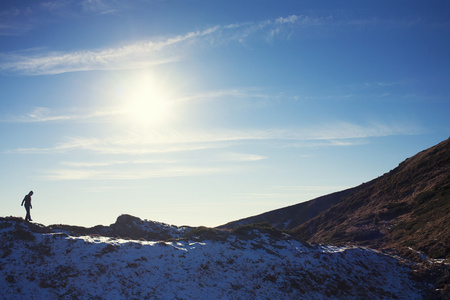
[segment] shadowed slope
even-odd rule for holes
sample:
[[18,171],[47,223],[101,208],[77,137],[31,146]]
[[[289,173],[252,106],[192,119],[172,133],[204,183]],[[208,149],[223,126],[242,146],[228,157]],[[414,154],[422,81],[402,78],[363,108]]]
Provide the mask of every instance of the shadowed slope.
[[322,212],[314,218],[292,230],[292,234],[311,242],[330,243],[355,243],[373,247],[410,247],[423,252],[432,257],[450,257],[450,139],[449,139],[406,160],[393,170],[377,179],[370,185],[349,196],[336,205]]
[[267,212],[262,214],[234,221],[228,223],[217,227],[221,229],[233,229],[239,226],[248,224],[268,222],[280,229],[291,229],[300,225],[313,218],[323,211],[338,203],[344,198],[358,191],[371,184],[372,183],[366,183],[356,187],[316,198],[312,200],[286,207]]

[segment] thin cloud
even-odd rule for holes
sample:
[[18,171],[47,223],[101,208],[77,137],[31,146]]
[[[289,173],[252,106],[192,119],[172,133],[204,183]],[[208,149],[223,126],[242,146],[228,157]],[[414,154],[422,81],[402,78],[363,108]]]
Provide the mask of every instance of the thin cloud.
[[249,95],[239,90],[234,89],[230,89],[228,90],[222,90],[206,92],[188,96],[176,99],[177,102],[185,102],[199,100],[204,100],[204,99],[208,100],[226,97],[239,98],[240,98],[244,97]]
[[175,99],[173,103],[182,105],[185,103],[202,103],[211,102],[231,104],[233,106],[226,106],[231,109],[231,107],[245,110],[251,108],[264,108],[274,104],[277,104],[282,101],[297,101],[298,97],[286,95],[283,93],[271,93],[265,89],[257,88],[249,88],[245,89],[234,89],[211,91],[189,95]]
[[128,10],[128,4],[120,1],[86,0],[58,0],[56,1],[11,1],[0,9],[0,36],[18,36],[26,34],[44,24],[52,23],[56,23],[63,19],[65,20],[79,18],[80,16],[118,14],[123,10]]
[[0,11],[0,36],[16,36],[21,35],[29,31],[32,27],[31,25],[20,20],[24,16],[24,12],[14,7]]
[[191,176],[195,176],[225,172],[229,169],[223,168],[199,167],[192,167],[180,166],[178,167],[156,169],[138,170],[119,170],[71,169],[59,169],[46,171],[47,175],[42,176],[41,179],[50,180],[133,180],[157,178]]
[[60,162],[61,165],[70,167],[81,168],[105,167],[108,167],[120,165],[135,165],[158,164],[172,164],[178,162],[175,160],[123,160],[121,161],[115,161],[93,162],[70,161],[66,161]]
[[103,138],[85,137],[72,137],[54,147],[46,148],[22,148],[9,151],[13,153],[31,154],[36,153],[57,153],[73,151],[87,151],[100,154],[119,154],[138,155],[154,153],[161,153],[195,151],[208,149],[223,148],[235,143],[245,143],[268,142],[284,147],[291,146],[308,146],[312,143],[316,146],[348,146],[361,143],[361,139],[400,135],[411,135],[420,133],[421,129],[413,126],[375,123],[365,126],[343,122],[307,128],[297,128],[238,130],[182,131],[175,130],[149,131],[144,134],[128,133]]
[[187,51],[191,45],[190,44],[217,31],[219,27],[212,27],[202,31],[190,32],[186,34],[155,41],[142,41],[120,47],[97,50],[89,50],[70,52],[54,52],[31,56],[26,56],[19,54],[3,54],[3,60],[7,62],[0,63],[0,71],[7,72],[20,73],[26,75],[47,75],[78,71],[107,70],[135,69],[155,65],[164,64],[180,60],[183,52]]
[[[351,139],[328,140],[320,140],[306,141],[290,143],[285,144],[284,147],[288,148],[292,147],[293,148],[303,148],[326,147],[345,147],[363,145],[370,143],[365,139],[367,138],[353,138]],[[310,157],[313,155],[306,155],[303,157]]]
[[296,26],[315,25],[322,24],[322,19],[293,15],[288,17],[254,23],[231,24],[223,26],[213,26],[204,30],[194,31],[181,35],[152,40],[140,41],[119,47],[102,49],[67,52],[49,52],[33,55],[25,55],[19,52],[0,55],[0,71],[7,73],[17,73],[25,75],[48,75],[69,72],[97,70],[110,70],[133,69],[169,63],[182,60],[186,54],[197,49],[203,49],[207,46],[219,46],[234,41],[244,42],[247,38],[261,32],[273,37],[286,29],[286,25],[290,25],[289,31],[295,30]]
[[252,162],[264,160],[268,158],[268,157],[260,155],[255,154],[235,153],[225,153],[220,155],[218,159],[219,161],[238,162]]
[[[33,148],[17,149],[11,152],[22,154],[70,152],[88,152],[98,155],[109,155],[124,154],[126,159],[118,160],[106,160],[85,162],[81,161],[65,161],[60,163],[61,167],[44,171],[40,178],[46,180],[130,180],[215,174],[234,173],[246,170],[242,163],[256,162],[269,159],[264,155],[226,151],[237,145],[252,145],[256,146],[263,143],[272,147],[279,147],[324,146],[350,146],[363,142],[367,139],[376,137],[411,134],[416,133],[417,129],[401,126],[374,124],[363,126],[347,123],[336,123],[320,127],[310,128],[255,130],[216,130],[191,132],[187,131],[155,131],[144,134],[130,133],[103,138],[72,138],[52,148]],[[185,157],[183,161],[166,159],[158,159],[158,156],[143,156],[143,155],[179,152],[213,150],[220,148],[225,150],[218,152],[203,152],[201,160],[197,160],[197,154],[191,159]],[[245,195],[249,197],[291,197],[296,196],[298,192],[279,187],[277,191],[266,191]],[[227,167],[223,167],[223,163],[227,163]],[[134,155],[139,158],[133,160]]]
[[71,121],[90,120],[88,119],[97,120],[120,115],[125,113],[121,110],[117,109],[117,110],[112,109],[108,110],[98,110],[91,112],[83,112],[79,110],[73,110],[69,109],[65,111],[56,111],[49,108],[43,107],[37,107],[30,112],[20,116],[4,117],[0,118],[0,122],[17,123],[33,123],[54,122]]
[[107,14],[114,14],[118,12],[119,11],[115,6],[111,5],[112,3],[111,1],[95,0],[82,0],[80,4],[83,10],[83,11],[88,12],[94,13],[102,15]]
[[282,33],[287,33],[286,38],[290,39],[296,30],[313,26],[322,26],[326,24],[329,24],[332,19],[330,16],[325,18],[321,17],[315,17],[299,15],[292,15],[287,17],[280,17],[268,23],[271,28],[268,35],[267,40],[270,42],[278,35]]
[[[220,148],[225,146],[211,143],[172,143],[150,142],[144,140],[140,141],[125,137],[93,138],[76,138],[68,138],[67,141],[53,147],[35,148],[20,148],[8,151],[6,151],[7,153],[30,154],[42,154],[65,153],[73,151],[87,151],[100,154],[117,155],[117,154],[134,155],[156,154],[161,153],[186,152]],[[147,137],[141,137],[144,139]]]
[[[165,64],[182,60],[190,53],[197,53],[199,48],[203,51],[209,47],[219,47],[236,41],[243,44],[252,38],[263,40],[271,43],[277,37],[290,39],[294,33],[312,27],[328,26],[336,23],[332,17],[316,17],[301,15],[290,15],[290,16],[264,20],[265,21],[212,26],[203,30],[198,30],[175,36],[168,36],[157,39],[144,40],[122,46],[103,49],[85,50],[66,52],[46,52],[34,55],[25,55],[19,52],[6,54],[1,54],[0,71],[6,73],[16,73],[24,75],[46,75],[80,71],[134,69],[157,65]],[[102,1],[86,1],[81,4],[87,10],[92,10],[105,13],[113,11]]]

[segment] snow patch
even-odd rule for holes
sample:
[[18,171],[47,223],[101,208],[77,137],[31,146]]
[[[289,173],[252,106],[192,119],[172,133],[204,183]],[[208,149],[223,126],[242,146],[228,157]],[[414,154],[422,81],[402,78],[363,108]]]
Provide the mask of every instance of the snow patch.
[[[72,236],[66,232],[40,233],[31,233],[25,225],[18,224],[0,229],[1,250],[0,255],[0,291],[2,299],[128,299],[132,298],[171,299],[329,299],[355,298],[376,299],[421,299],[421,291],[409,276],[409,269],[396,258],[373,250],[356,247],[342,247],[323,245],[313,247],[285,235],[280,238],[254,230],[250,238],[243,239],[230,233],[221,241],[212,240],[172,239],[166,241],[133,239],[99,236]],[[20,229],[33,237],[25,235],[21,238],[14,233]],[[166,229],[180,232],[178,227]]]

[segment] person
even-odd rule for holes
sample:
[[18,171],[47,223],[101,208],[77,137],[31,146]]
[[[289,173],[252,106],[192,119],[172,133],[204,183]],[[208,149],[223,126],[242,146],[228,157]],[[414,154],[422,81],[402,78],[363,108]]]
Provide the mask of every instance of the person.
[[33,191],[30,191],[24,198],[21,204],[22,207],[25,204],[26,213],[27,211],[25,221],[32,221],[30,213],[30,209],[32,209],[31,200],[31,196],[33,195]]

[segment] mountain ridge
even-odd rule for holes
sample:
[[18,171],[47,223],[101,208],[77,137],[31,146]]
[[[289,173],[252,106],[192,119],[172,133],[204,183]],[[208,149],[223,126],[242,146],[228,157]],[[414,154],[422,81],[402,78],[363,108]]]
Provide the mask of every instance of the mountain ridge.
[[336,204],[344,198],[353,193],[354,193],[371,183],[364,183],[359,186],[332,193],[312,199],[312,200],[307,201],[281,208],[253,216],[229,222],[223,225],[218,226],[215,228],[224,229],[233,229],[239,226],[256,223],[268,222],[281,229],[292,229],[313,218],[323,211]]
[[377,248],[387,248],[392,247],[402,251],[411,247],[432,257],[439,258],[450,257],[450,217],[450,138],[430,148],[422,151],[400,163],[396,168],[370,181],[353,188],[319,197],[308,201],[231,222],[217,227],[232,229],[238,226],[259,222],[268,222],[280,229],[288,230],[290,234],[310,242],[343,244],[352,243]]
[[439,258],[450,258],[450,138],[405,160],[394,169],[380,177],[369,186],[347,197],[337,204],[292,230],[291,234],[311,242],[329,243],[340,244],[349,242],[374,248],[392,247],[397,248],[411,247],[432,257]]

